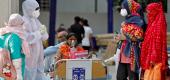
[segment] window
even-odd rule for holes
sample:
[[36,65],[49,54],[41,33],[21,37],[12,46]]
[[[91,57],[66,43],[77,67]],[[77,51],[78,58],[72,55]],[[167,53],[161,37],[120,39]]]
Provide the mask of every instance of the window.
[[50,0],[37,0],[38,4],[39,2],[40,8],[40,9],[44,11],[48,11],[50,7],[49,4],[50,6]]

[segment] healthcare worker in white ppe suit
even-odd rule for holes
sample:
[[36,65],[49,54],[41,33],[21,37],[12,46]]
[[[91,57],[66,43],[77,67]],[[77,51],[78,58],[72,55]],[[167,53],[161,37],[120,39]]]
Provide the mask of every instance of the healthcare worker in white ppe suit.
[[48,38],[48,34],[46,30],[46,27],[40,23],[40,21],[36,18],[38,18],[40,14],[40,10],[39,5],[36,0],[25,0],[22,4],[23,14],[23,18],[25,22],[24,25],[25,27],[24,28],[27,32],[28,33],[27,37],[27,41],[29,42],[30,51],[30,55],[32,55],[28,58],[26,58],[26,62],[25,75],[25,79],[23,80],[45,80],[44,73],[43,59],[44,55],[43,50],[43,46],[42,41],[47,40]]

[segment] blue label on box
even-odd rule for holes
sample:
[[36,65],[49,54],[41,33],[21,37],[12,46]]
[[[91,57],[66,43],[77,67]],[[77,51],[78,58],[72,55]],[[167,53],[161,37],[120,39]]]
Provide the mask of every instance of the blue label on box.
[[73,68],[72,71],[72,80],[85,80],[85,69],[83,68]]

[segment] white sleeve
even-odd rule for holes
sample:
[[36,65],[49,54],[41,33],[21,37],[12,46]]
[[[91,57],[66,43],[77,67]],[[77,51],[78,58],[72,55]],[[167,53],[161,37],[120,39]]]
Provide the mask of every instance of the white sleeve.
[[120,58],[120,49],[117,49],[116,54],[114,55],[115,59],[114,57],[115,62],[118,62]]
[[47,40],[49,36],[48,33],[41,34],[41,32],[39,31],[35,31],[37,32],[28,33],[27,38],[27,42],[28,40],[29,44],[33,44],[41,40],[42,41]]
[[89,28],[89,31],[92,35],[93,32],[91,28]]
[[48,39],[49,35],[48,36],[47,30],[45,25],[41,25],[40,27],[40,31],[42,36],[42,38],[41,38],[43,41]]
[[[41,41],[49,39],[48,38],[48,33],[47,33],[45,25],[43,25],[38,21],[40,20],[35,20],[35,24],[36,22],[38,26],[39,24],[40,28],[38,29],[36,29],[33,33],[32,29],[32,25],[29,23],[29,19],[25,18],[24,19],[25,22],[23,26],[25,31],[27,32],[27,38],[26,38],[29,43],[29,44],[33,44],[38,42]],[[41,28],[42,26],[42,30]]]
[[104,60],[104,62],[116,61],[115,60],[115,56],[113,56],[108,59]]
[[33,44],[40,40],[42,36],[41,35],[40,31],[39,30],[33,31],[35,32],[31,31],[31,26],[27,21],[29,20],[25,19],[26,22],[25,22],[23,27],[26,32],[26,40],[27,40],[29,44]]
[[116,54],[108,59],[107,59],[103,62],[108,62],[113,61],[118,62],[119,61],[120,53],[120,49],[117,49],[117,50]]
[[49,36],[48,33],[46,33],[42,34],[42,38],[41,36],[42,41],[43,41],[47,40]]
[[12,60],[14,66],[17,74],[17,80],[23,80],[22,73],[22,59],[21,58],[19,59]]

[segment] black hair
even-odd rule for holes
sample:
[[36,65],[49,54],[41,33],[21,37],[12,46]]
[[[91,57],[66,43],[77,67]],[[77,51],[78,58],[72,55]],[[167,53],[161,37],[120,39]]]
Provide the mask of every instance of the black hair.
[[161,2],[161,0],[148,0],[147,4],[152,3]]
[[79,23],[81,19],[79,16],[75,16],[74,19],[75,23]]
[[66,29],[62,27],[59,27],[56,31],[56,33],[58,33],[62,31],[66,31]]
[[[78,38],[78,36],[74,33],[69,33],[66,37],[67,41],[70,37],[75,36],[77,40]],[[75,45],[75,48],[78,44],[77,42]],[[68,41],[67,44],[69,44]]]
[[82,24],[83,26],[84,24],[84,18],[82,17],[81,16],[80,21]]
[[116,9],[120,14],[121,7],[122,9],[121,5],[123,1],[124,0],[119,0],[118,5],[116,8]]
[[89,20],[85,19],[84,18],[83,23],[85,26],[89,26],[88,21]]

